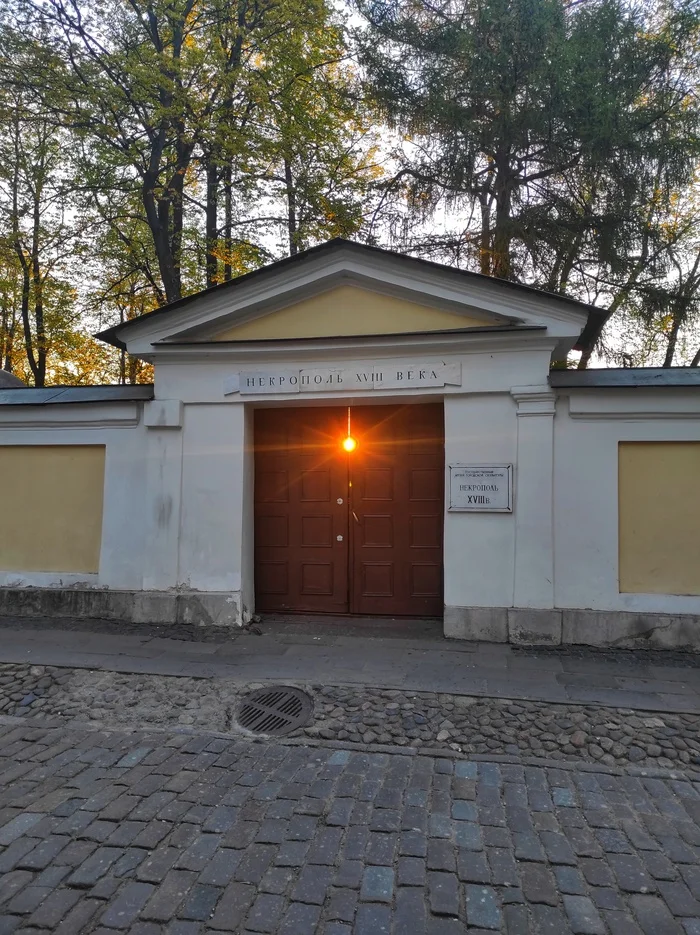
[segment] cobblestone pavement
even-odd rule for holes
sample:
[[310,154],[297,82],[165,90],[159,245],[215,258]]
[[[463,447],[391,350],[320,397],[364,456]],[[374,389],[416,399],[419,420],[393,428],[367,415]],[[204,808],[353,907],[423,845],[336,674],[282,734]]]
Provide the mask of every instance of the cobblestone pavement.
[[[295,732],[296,736],[369,745],[395,745],[479,754],[544,757],[560,760],[583,760],[613,767],[635,762],[682,769],[700,764],[700,715],[638,712],[607,707],[493,699],[435,693],[302,685],[314,699],[314,717],[308,726]],[[0,712],[30,717],[50,715],[70,722],[90,720],[109,727],[184,726],[237,733],[236,714],[241,694],[258,684],[235,684],[228,680],[145,675],[10,664],[0,666]]]
[[96,731],[0,717],[0,932],[21,935],[110,935],[200,935],[227,932],[279,935],[451,935],[501,932],[510,935],[699,935],[700,917],[700,782],[607,773],[599,767],[535,767],[423,755],[415,750],[391,754],[215,737],[206,733]]

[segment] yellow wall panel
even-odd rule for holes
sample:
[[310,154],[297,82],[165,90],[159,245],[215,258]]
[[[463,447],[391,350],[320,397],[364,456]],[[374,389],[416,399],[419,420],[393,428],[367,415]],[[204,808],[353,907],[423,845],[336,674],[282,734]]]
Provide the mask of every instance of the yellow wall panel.
[[487,326],[495,323],[486,319],[474,319],[457,314],[351,286],[341,286],[243,324],[232,327],[216,336],[214,340],[225,341],[391,334],[455,329]]
[[3,496],[2,527],[0,538],[0,569],[4,571],[38,572],[97,573],[99,569],[100,547],[102,527],[105,451],[104,446],[0,446],[0,487]]
[[621,592],[685,595],[700,595],[700,442],[619,443],[619,587]]

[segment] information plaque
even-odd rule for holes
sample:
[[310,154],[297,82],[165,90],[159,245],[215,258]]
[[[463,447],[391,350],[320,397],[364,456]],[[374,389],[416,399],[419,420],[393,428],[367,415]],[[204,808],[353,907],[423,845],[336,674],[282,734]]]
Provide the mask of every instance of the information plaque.
[[498,465],[474,465],[457,464],[449,466],[450,480],[450,494],[449,511],[512,512],[512,480],[513,468],[512,464]]

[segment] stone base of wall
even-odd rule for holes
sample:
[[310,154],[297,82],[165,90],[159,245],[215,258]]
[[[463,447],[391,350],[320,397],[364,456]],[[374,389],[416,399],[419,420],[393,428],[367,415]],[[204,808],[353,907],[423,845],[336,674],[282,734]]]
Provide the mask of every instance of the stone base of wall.
[[444,633],[448,638],[505,642],[523,645],[585,645],[598,647],[619,648],[677,649],[700,651],[700,615],[670,615],[575,609],[543,609],[490,607],[458,607],[446,606],[444,617]]
[[78,588],[0,588],[0,616],[65,617],[108,619],[139,623],[170,624],[189,624],[195,626],[236,626],[242,623],[240,592],[150,591],[136,591]]
[[[572,609],[547,609],[445,606],[444,633],[447,638],[512,643],[522,645],[585,645],[597,647],[700,650],[700,615],[670,615]],[[0,588],[0,617],[64,617],[120,620],[133,623],[186,624],[197,626],[239,626],[247,619],[239,592],[153,591],[135,591],[82,588]]]

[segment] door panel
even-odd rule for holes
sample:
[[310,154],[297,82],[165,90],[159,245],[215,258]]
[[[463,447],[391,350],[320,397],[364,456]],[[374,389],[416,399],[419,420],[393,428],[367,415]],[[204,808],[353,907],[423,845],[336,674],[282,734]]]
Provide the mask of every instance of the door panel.
[[352,432],[359,445],[349,456],[340,445],[347,429],[347,408],[259,410],[255,413],[255,566],[256,610],[418,616],[442,615],[442,554],[444,487],[443,405],[430,405],[359,407],[351,409]]
[[339,454],[347,419],[347,409],[307,409],[258,410],[255,414],[255,561],[256,609],[263,612],[304,611],[323,613],[347,613],[349,609],[348,592],[348,557],[347,458]]
[[350,458],[351,500],[351,611],[358,614],[421,615],[442,615],[443,595],[442,541],[444,498],[444,441],[442,404],[352,408],[352,433],[358,440],[357,448]]

